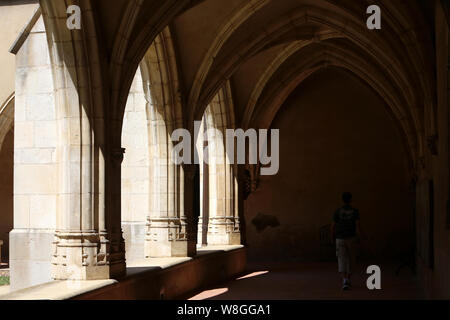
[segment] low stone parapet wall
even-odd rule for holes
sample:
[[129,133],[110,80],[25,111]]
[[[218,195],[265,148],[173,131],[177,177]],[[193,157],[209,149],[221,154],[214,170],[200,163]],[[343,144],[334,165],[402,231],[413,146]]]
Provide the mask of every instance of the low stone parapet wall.
[[215,246],[200,248],[197,255],[191,258],[159,258],[137,261],[127,267],[127,276],[122,279],[116,280],[62,281],[53,281],[32,287],[16,291],[0,296],[0,300],[55,300],[72,299],[81,300],[85,299],[96,300],[105,300],[118,299],[122,300],[145,299],[175,299],[184,297],[190,292],[231,279],[245,271],[247,250],[244,246]]

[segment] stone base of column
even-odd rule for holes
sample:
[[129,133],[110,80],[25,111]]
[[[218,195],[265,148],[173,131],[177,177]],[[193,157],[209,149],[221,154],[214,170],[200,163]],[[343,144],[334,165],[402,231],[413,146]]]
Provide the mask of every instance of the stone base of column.
[[145,244],[145,258],[175,257],[183,257],[194,256],[196,252],[196,242],[192,241],[183,240],[185,241],[149,241],[147,240]]
[[150,218],[147,227],[147,231],[146,235],[144,253],[145,251],[145,258],[164,257],[186,257],[195,255],[196,251],[196,242],[187,235],[186,224],[181,224],[181,220],[178,218]]
[[113,278],[111,279],[118,279],[122,278],[127,275],[126,274],[126,268],[125,253],[124,252],[115,255],[119,257],[116,259],[113,257],[110,262],[109,267],[109,275],[110,276],[105,279]]
[[[96,266],[86,267],[80,266],[76,264],[65,265],[67,266],[61,265],[53,266],[52,271],[52,276],[54,280],[101,280],[110,278],[110,271],[109,266]],[[72,252],[72,254],[76,255],[76,252]]]
[[9,259],[10,273],[10,290],[13,291],[51,281],[51,261],[52,245],[54,238],[54,230],[44,229],[14,229],[9,233],[10,243],[10,255]]
[[[99,259],[97,263],[101,264],[105,263],[109,265],[109,278],[118,279],[126,276],[125,242],[123,237],[123,233],[121,227],[115,232],[109,234],[104,231],[100,233],[100,244],[101,244],[98,256]],[[103,261],[102,259],[105,252],[107,252],[106,257]],[[111,241],[107,241],[107,237],[110,237]]]
[[[53,244],[52,269],[51,270],[52,278],[56,280],[93,280],[108,279],[112,277],[119,277],[125,274],[126,270],[125,264],[124,253],[121,249],[121,244],[112,244],[107,239],[107,234],[103,232],[98,233],[94,231],[75,232],[65,231],[57,231],[55,234]],[[110,250],[114,247],[119,247],[114,251]]]
[[241,235],[239,225],[239,220],[234,217],[210,217],[210,222],[209,220],[207,239],[208,245],[237,245],[241,244]]
[[240,232],[232,232],[230,233],[208,233],[208,245],[240,245],[241,243],[241,236]]

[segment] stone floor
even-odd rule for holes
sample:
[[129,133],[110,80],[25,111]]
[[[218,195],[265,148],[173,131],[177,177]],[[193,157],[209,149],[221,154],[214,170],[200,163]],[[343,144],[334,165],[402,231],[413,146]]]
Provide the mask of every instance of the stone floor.
[[0,286],[0,296],[6,294],[8,294],[10,291],[10,286],[8,285],[2,285],[4,286]]
[[208,288],[190,297],[189,300],[201,300],[205,299],[216,300],[249,300],[282,299],[290,300],[313,299],[417,299],[424,298],[410,269],[402,269],[399,276],[395,276],[395,266],[388,263],[380,264],[381,272],[381,290],[367,290],[366,281],[369,275],[365,274],[367,266],[363,265],[358,267],[359,272],[352,277],[353,288],[349,291],[341,291],[341,280],[337,273],[337,264],[332,262],[314,263],[293,263],[249,264],[245,275],[232,281],[214,287]]

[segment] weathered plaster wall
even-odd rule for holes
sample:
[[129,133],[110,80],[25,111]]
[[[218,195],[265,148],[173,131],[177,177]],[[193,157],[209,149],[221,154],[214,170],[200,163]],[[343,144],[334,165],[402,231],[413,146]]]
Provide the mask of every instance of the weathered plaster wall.
[[[333,259],[334,249],[321,248],[319,238],[320,228],[330,223],[334,212],[341,202],[340,198],[343,191],[351,191],[354,195],[354,205],[360,209],[362,226],[369,238],[363,249],[366,255],[372,253],[377,258],[392,256],[399,257],[401,252],[407,251],[413,240],[413,214],[410,197],[407,158],[400,134],[387,112],[382,100],[359,80],[342,70],[329,69],[313,75],[297,88],[280,110],[273,123],[273,128],[280,128],[280,169],[277,176],[262,176],[258,190],[249,196],[245,204],[245,216],[250,259],[273,258],[306,260],[326,258]],[[259,233],[251,222],[259,213],[276,217],[280,225],[266,228]]]

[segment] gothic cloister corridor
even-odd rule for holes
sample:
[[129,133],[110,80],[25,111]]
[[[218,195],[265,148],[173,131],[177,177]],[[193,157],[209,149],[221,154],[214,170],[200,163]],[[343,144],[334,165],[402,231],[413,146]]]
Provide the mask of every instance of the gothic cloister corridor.
[[[450,52],[450,0],[2,0],[0,10],[0,300],[234,300],[450,300]],[[373,267],[373,284],[366,283],[368,266]]]

